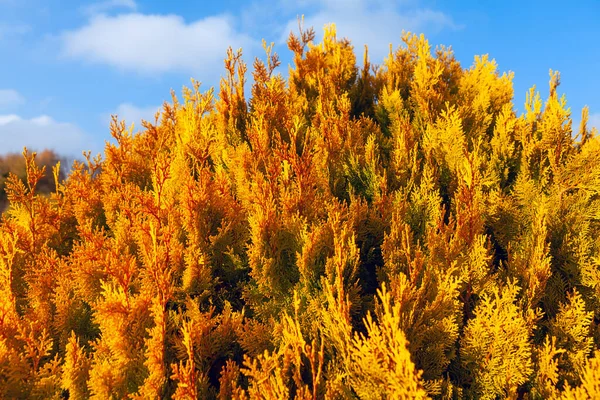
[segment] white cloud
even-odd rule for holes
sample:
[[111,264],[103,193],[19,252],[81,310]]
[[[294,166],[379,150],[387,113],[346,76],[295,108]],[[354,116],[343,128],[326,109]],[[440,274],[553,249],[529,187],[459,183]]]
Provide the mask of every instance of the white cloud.
[[222,71],[223,61],[228,46],[235,48],[243,47],[247,51],[256,45],[248,35],[238,32],[232,19],[226,16],[213,16],[188,23],[181,17],[176,15],[148,15],[135,13],[112,16],[98,15],[94,17],[84,26],[76,30],[63,33],[62,38],[63,55],[73,58],[81,59],[92,63],[105,64],[121,69],[149,74],[174,71],[190,73],[204,77],[212,73],[217,76]]
[[[460,28],[453,21],[451,17],[440,11],[419,7],[418,1],[378,0],[374,1],[362,0],[305,0],[304,3],[309,3],[318,8],[315,13],[305,15],[304,22],[304,28],[314,27],[317,37],[317,41],[321,39],[323,26],[330,23],[336,24],[338,38],[346,37],[351,40],[356,50],[360,62],[365,43],[369,48],[370,59],[373,63],[380,64],[387,55],[390,43],[396,48],[400,43],[403,30],[419,33],[424,32],[433,32],[446,28],[455,29]],[[287,23],[280,40],[284,42],[292,31],[297,33],[299,21],[295,18]]]
[[110,115],[117,115],[119,119],[125,121],[126,125],[129,126],[133,123],[136,128],[140,128],[142,119],[152,123],[155,123],[155,116],[156,112],[162,109],[162,106],[157,106],[139,107],[129,103],[122,103],[117,107],[116,111],[106,115],[102,120],[108,124],[110,121]]
[[11,89],[0,89],[0,110],[5,109],[14,108],[24,103],[25,99],[20,93],[15,90]]
[[6,125],[20,120],[20,117],[14,114],[10,114],[8,115],[0,115],[0,126]]
[[83,13],[89,15],[94,15],[98,14],[105,13],[114,9],[126,9],[130,11],[137,11],[137,3],[133,0],[107,0],[88,5],[83,7],[82,8]]
[[80,157],[83,150],[91,150],[95,152],[99,150],[98,146],[90,141],[87,135],[79,128],[74,124],[55,121],[54,119],[46,115],[41,115],[30,119],[26,119],[14,114],[0,115],[0,141],[2,145],[0,149],[2,153],[14,152],[18,153],[22,152],[24,146],[33,151],[48,149],[52,149],[63,155],[74,157]]

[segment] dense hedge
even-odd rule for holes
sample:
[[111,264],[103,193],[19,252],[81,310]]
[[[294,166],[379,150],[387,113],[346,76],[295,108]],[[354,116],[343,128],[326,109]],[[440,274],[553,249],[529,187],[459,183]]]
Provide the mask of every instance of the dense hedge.
[[252,95],[245,94],[246,68],[239,52],[229,51],[219,92],[202,92],[195,82],[137,133],[115,118],[110,128],[116,144],[107,144],[103,155],[75,165],[51,196],[40,196],[35,189],[46,172],[38,167],[35,155],[25,153],[27,183],[12,175],[6,183],[9,206],[0,223],[0,398],[173,398],[264,399],[527,398],[600,398],[600,138],[587,127],[587,110],[583,111],[581,127],[573,131],[565,98],[558,95],[559,74],[551,72],[549,96],[544,103],[533,88],[527,97],[523,116],[515,112],[511,74],[500,74],[488,56],[476,57],[473,66],[464,70],[447,47],[432,52],[425,38],[409,34],[380,67],[371,66],[366,52],[360,68],[350,41],[337,39],[334,26],[328,26],[321,44],[314,44],[311,29],[287,41],[295,59],[287,80],[278,72],[279,60],[268,46],[265,61],[254,61]]

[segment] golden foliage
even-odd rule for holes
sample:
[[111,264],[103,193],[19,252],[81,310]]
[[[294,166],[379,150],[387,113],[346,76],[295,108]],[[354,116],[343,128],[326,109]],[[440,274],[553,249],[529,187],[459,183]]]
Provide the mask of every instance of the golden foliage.
[[266,59],[253,62],[251,96],[247,97],[247,68],[240,51],[229,49],[219,90],[202,92],[196,80],[136,132],[115,116],[110,127],[114,142],[107,144],[103,155],[75,162],[66,177],[57,165],[50,176],[48,154],[23,154],[21,173],[7,175],[1,159],[0,167],[9,205],[0,220],[0,398],[270,399],[531,398],[598,398],[600,364],[600,137],[589,127],[587,107],[575,137],[565,97],[559,95],[559,73],[551,72],[549,97],[544,103],[533,87],[527,95],[523,116],[513,106],[512,74],[501,74],[489,56],[475,57],[473,66],[464,70],[446,46],[433,50],[425,37],[405,33],[402,46],[391,51],[381,66],[372,65],[366,48],[360,68],[350,40],[338,38],[334,25],[329,25],[320,44],[311,28],[289,37],[288,44],[295,60],[287,78],[277,71],[281,61],[271,45],[264,44]]

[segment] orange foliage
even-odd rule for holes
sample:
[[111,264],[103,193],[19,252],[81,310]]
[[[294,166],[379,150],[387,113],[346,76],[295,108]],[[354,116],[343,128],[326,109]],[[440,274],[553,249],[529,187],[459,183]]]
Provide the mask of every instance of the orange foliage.
[[0,220],[0,398],[280,399],[362,398],[597,398],[600,394],[597,383],[600,323],[600,138],[587,127],[587,108],[575,139],[565,98],[558,95],[559,75],[551,72],[550,95],[545,105],[532,88],[522,116],[515,114],[511,74],[500,74],[489,56],[476,57],[473,66],[464,70],[447,47],[432,50],[425,37],[408,34],[379,68],[372,65],[365,49],[362,68],[358,66],[352,43],[336,36],[335,26],[327,26],[322,43],[314,43],[314,31],[304,30],[287,41],[295,61],[287,79],[278,73],[279,57],[265,44],[266,59],[254,61],[251,97],[246,97],[247,68],[239,52],[229,50],[219,91],[202,91],[196,81],[135,133],[115,117],[110,128],[116,144],[107,144],[103,155],[75,162],[67,176],[47,167],[54,155],[24,153],[24,173],[3,179],[10,204]]

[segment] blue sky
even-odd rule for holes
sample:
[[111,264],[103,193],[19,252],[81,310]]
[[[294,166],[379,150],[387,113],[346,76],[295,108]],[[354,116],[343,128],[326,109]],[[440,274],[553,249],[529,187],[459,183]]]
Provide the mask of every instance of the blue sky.
[[40,149],[48,146],[68,156],[79,156],[84,149],[100,152],[109,136],[109,115],[116,114],[139,127],[140,118],[150,119],[174,89],[178,95],[192,77],[202,82],[205,89],[217,85],[223,70],[223,59],[228,46],[243,47],[246,61],[250,64],[255,56],[262,56],[261,39],[273,42],[283,62],[281,72],[286,74],[290,56],[284,41],[290,31],[297,28],[297,15],[305,15],[305,24],[320,33],[324,23],[336,22],[338,35],[350,38],[361,56],[364,43],[369,44],[372,62],[381,63],[390,45],[399,46],[402,29],[424,34],[433,44],[451,45],[463,67],[471,66],[474,55],[488,54],[497,61],[500,71],[514,71],[515,108],[522,111],[527,89],[535,84],[544,98],[548,94],[549,68],[561,71],[561,92],[566,94],[576,124],[584,105],[589,105],[593,124],[600,127],[600,0],[586,0],[567,3],[563,1],[496,1],[364,0],[192,1],[104,0],[85,2],[66,0],[0,0],[0,152],[21,151],[23,146]]

